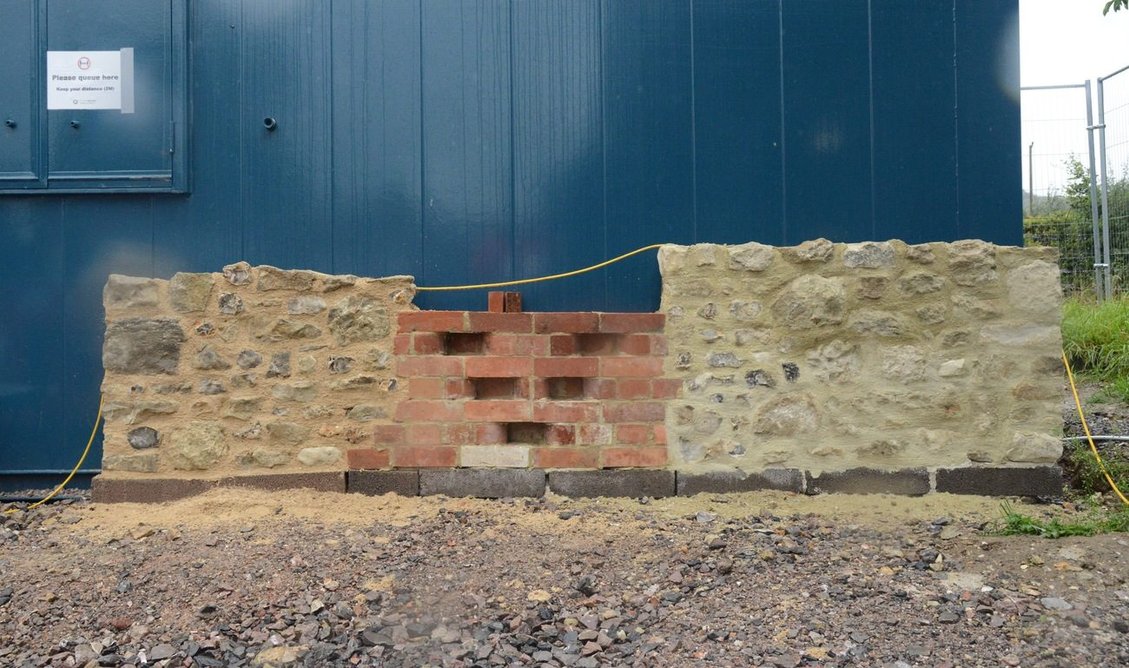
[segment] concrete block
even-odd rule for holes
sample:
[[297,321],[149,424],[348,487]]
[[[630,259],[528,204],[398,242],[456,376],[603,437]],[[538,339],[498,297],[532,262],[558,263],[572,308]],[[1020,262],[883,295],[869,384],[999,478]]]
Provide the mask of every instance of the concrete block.
[[1057,466],[1039,466],[1037,467],[1018,467],[1006,468],[972,467],[937,470],[936,491],[957,494],[971,494],[993,496],[1062,496],[1064,483],[1061,469]]
[[94,477],[92,481],[92,500],[97,503],[115,503],[122,502],[145,503],[159,503],[177,500],[203,493],[215,485],[213,481],[196,479],[152,478],[113,478],[103,474]]
[[548,473],[549,487],[554,493],[574,497],[661,497],[674,496],[676,489],[674,471],[665,469],[617,469],[585,471],[580,470],[562,471],[552,471]]
[[307,488],[319,491],[344,493],[346,489],[345,482],[345,471],[329,472],[289,473],[235,476],[223,478],[217,481],[217,485],[223,487],[246,487],[271,491],[303,488]]
[[507,497],[539,497],[544,494],[546,483],[546,475],[543,470],[535,469],[446,469],[444,470],[421,470],[419,485],[420,495],[428,495],[441,494],[454,497],[500,498]]
[[884,471],[867,468],[856,468],[838,472],[824,472],[816,478],[810,471],[806,473],[806,490],[808,494],[826,493],[867,494],[882,493],[915,496],[927,494],[930,490],[929,472],[923,468]]
[[804,473],[797,469],[769,469],[764,471],[748,473],[737,469],[723,471],[689,472],[678,471],[676,475],[677,491],[678,496],[690,496],[700,493],[729,493],[765,490],[777,490],[802,493],[804,489]]
[[395,493],[402,496],[417,496],[419,492],[419,470],[393,470],[387,471],[362,470],[347,472],[346,492],[370,495],[380,495],[390,493]]

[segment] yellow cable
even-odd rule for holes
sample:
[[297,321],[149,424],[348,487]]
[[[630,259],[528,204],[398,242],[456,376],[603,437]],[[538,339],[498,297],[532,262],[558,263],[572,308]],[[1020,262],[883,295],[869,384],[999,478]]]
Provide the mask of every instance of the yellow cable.
[[1083,412],[1083,411],[1069,361],[1064,351],[1062,357],[1067,373],[1069,382],[1080,419],[1086,436],[1091,449],[1104,476],[1113,490],[1125,505],[1129,505],[1129,501],[1118,487],[1106,468],[1097,449]]
[[[85,448],[80,458],[64,481],[57,486],[52,492],[42,499],[28,506],[25,510],[31,510],[45,503],[59,493],[71,480],[76,474],[84,462],[90,450],[96,435],[98,426],[101,420],[104,396],[100,396],[97,415],[89,438]],[[13,513],[18,511],[18,509],[8,509],[6,513]]]
[[428,287],[417,287],[417,291],[448,291],[493,288],[527,284],[571,277],[602,268],[614,263],[643,252],[659,248],[665,244],[652,244],[632,251],[619,256],[588,267],[563,273],[540,277],[490,283],[467,285]]

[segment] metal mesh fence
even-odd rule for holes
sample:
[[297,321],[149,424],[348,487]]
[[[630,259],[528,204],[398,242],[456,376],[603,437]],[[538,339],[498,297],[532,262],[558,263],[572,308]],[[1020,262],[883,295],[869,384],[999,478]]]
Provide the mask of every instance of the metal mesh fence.
[[1103,220],[1108,226],[1108,259],[1111,269],[1111,284],[1113,293],[1129,293],[1129,69],[1124,69],[1109,77],[1098,80],[1101,94],[1099,98],[1105,123],[1103,160],[1104,164],[1101,201],[1104,208]]

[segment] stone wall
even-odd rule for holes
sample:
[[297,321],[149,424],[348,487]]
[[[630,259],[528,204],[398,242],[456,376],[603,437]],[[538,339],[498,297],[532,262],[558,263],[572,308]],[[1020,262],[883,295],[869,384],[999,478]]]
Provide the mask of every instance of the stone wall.
[[979,241],[910,245],[897,241],[837,245],[822,239],[784,249],[756,244],[665,246],[658,255],[663,278],[662,311],[667,317],[667,375],[683,380],[682,395],[669,406],[667,421],[672,463],[683,470],[735,467],[747,471],[784,468],[823,472],[861,468],[885,470],[1052,465],[1061,454],[1060,282],[1054,249],[998,247]]
[[225,267],[222,273],[179,273],[167,280],[111,275],[103,294],[107,322],[103,353],[104,435],[103,470],[110,473],[183,474],[194,478],[220,475],[345,470],[347,448],[371,441],[373,425],[390,422],[399,385],[393,370],[393,340],[397,312],[410,309],[415,289],[410,276],[372,279],[250,266],[242,262]]

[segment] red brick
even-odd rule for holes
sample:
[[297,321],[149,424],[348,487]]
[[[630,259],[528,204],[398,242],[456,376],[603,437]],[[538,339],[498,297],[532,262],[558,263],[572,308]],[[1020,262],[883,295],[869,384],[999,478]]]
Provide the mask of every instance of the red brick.
[[612,441],[612,426],[603,424],[583,424],[578,427],[577,437],[580,444],[593,445],[609,445]]
[[466,376],[480,378],[516,378],[530,375],[533,369],[533,359],[529,357],[508,357],[485,356],[466,358]]
[[594,448],[570,448],[534,447],[532,453],[533,458],[532,463],[535,468],[561,469],[568,468],[590,469],[598,467],[598,450]]
[[648,399],[652,397],[652,386],[650,379],[626,378],[617,381],[617,397],[621,399]]
[[390,455],[387,449],[363,448],[354,448],[347,451],[347,460],[349,469],[359,470],[364,469],[381,469],[390,467]]
[[441,444],[442,440],[443,425],[432,423],[417,423],[407,425],[406,436],[407,443],[411,445],[437,445]]
[[409,399],[401,402],[397,405],[395,419],[399,422],[455,422],[462,419],[461,404],[456,402],[437,400],[421,400]]
[[465,311],[410,311],[398,313],[398,327],[400,332],[428,331],[435,332],[464,332]]
[[597,376],[599,364],[597,358],[564,357],[557,358],[548,357],[534,359],[533,370],[534,374],[541,377],[590,377]]
[[502,444],[508,442],[507,429],[506,424],[492,423],[483,423],[476,425],[476,436],[473,442],[481,445]]
[[601,359],[601,375],[609,377],[653,377],[661,375],[663,366],[661,358],[653,357],[606,357]]
[[586,398],[584,392],[585,378],[566,377],[564,378],[550,378],[544,379],[547,385],[548,391],[548,398],[555,400],[581,400]]
[[615,403],[604,403],[603,408],[604,421],[611,423],[628,422],[658,422],[665,419],[665,404],[654,402],[619,402]]
[[682,381],[677,379],[663,378],[652,380],[653,392],[654,399],[672,399],[676,398],[682,385]]
[[395,468],[411,468],[418,467],[422,468],[441,467],[447,468],[456,466],[458,448],[451,446],[419,446],[402,446],[392,450],[392,463]]
[[648,334],[628,334],[621,337],[619,344],[619,352],[630,355],[647,355],[651,353],[652,341],[652,336]]
[[408,354],[411,350],[411,334],[398,334],[394,337],[393,346],[393,353],[396,355],[403,355]]
[[617,381],[603,378],[587,378],[584,382],[584,396],[589,399],[615,399],[617,390]]
[[616,426],[616,432],[615,441],[620,444],[627,445],[645,445],[650,442],[653,431],[653,425],[649,424],[621,424]]
[[530,420],[530,402],[523,400],[479,400],[466,402],[464,409],[466,420],[485,421],[510,422]]
[[446,398],[450,399],[473,398],[475,394],[475,389],[472,383],[468,379],[462,378],[448,378],[446,381]]
[[453,357],[437,355],[428,355],[430,356],[408,357],[399,359],[397,363],[397,375],[408,377],[423,376],[463,376],[463,359],[459,357]]
[[663,332],[666,317],[661,313],[601,313],[600,318],[600,331],[611,333]]
[[589,333],[598,331],[599,323],[598,313],[586,312],[545,312],[534,314],[534,333],[551,333],[555,332],[568,333]]
[[377,444],[387,444],[391,445],[404,443],[405,429],[403,425],[378,425],[373,428],[374,440]]
[[449,424],[443,425],[442,443],[449,445],[462,445],[476,443],[475,425],[463,422]]
[[533,404],[533,420],[538,422],[559,423],[593,422],[598,419],[597,403],[591,402],[570,402],[538,401]]
[[530,333],[532,329],[533,316],[528,313],[502,313],[480,312],[470,312],[468,315],[469,321],[468,331],[481,332],[497,332]]
[[443,354],[445,351],[445,335],[441,333],[429,332],[417,332],[412,334],[413,340],[412,351],[416,354]]
[[488,294],[488,311],[494,313],[501,313],[505,311],[505,292],[501,291],[490,291]]
[[446,390],[447,380],[443,378],[429,377],[413,377],[407,379],[408,386],[408,390],[407,394],[409,399],[442,399],[446,398]]
[[615,334],[576,334],[577,346],[577,353],[590,356],[605,355],[611,355],[615,353],[621,335]]
[[504,312],[513,312],[515,313],[522,312],[522,296],[520,292],[513,291],[515,292],[504,292]]
[[577,342],[575,336],[564,334],[550,336],[550,354],[556,356],[572,355],[576,353],[577,349]]
[[667,438],[667,433],[665,424],[654,424],[653,427],[654,443],[658,445],[665,445],[668,443]]
[[545,442],[549,445],[570,445],[575,443],[576,437],[575,427],[571,425],[554,424],[549,426],[546,432]]
[[491,333],[486,336],[485,352],[488,354],[508,356],[542,356],[548,354],[549,342],[547,337],[540,335],[504,333]]
[[607,468],[648,467],[662,467],[666,465],[668,460],[667,448],[663,446],[648,446],[646,447],[608,447],[601,450],[602,467]]

